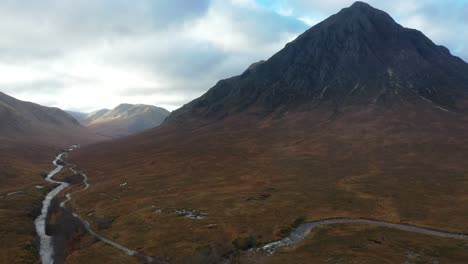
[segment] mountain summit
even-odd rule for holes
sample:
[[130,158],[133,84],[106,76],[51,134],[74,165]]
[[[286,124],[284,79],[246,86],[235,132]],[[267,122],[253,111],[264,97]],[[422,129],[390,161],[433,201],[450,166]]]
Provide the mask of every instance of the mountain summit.
[[462,100],[468,90],[468,65],[461,59],[450,54],[449,49],[435,44],[421,32],[403,27],[397,23],[386,13],[362,2],[357,2],[311,28],[287,45],[283,49],[266,61],[254,64],[239,76],[220,81],[204,95],[174,112],[169,119],[174,120],[198,117],[221,117],[243,111],[264,111],[268,112],[302,106],[315,106],[330,102],[335,111],[346,105],[355,104],[392,104],[400,102],[418,102],[423,100],[445,110],[456,111],[464,108]]
[[107,109],[102,109],[89,114],[80,122],[99,134],[111,137],[119,137],[142,131],[146,129],[155,127],[162,123],[169,114],[170,112],[163,108],[151,105],[137,104],[136,105],[130,104],[121,104],[111,110]]

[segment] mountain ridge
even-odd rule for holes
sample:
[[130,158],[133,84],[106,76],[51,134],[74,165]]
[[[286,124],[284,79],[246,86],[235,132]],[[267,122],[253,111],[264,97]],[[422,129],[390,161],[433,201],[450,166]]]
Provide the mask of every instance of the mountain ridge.
[[84,127],[73,117],[61,109],[54,107],[48,107],[30,102],[22,101],[0,92],[0,118],[2,121],[0,124],[0,137],[4,139],[49,143],[56,145],[88,143],[102,139],[102,138],[89,131]]
[[465,111],[467,106],[465,100],[468,89],[468,64],[461,59],[452,55],[447,48],[435,44],[420,31],[403,27],[394,21],[390,15],[363,2],[357,2],[350,7],[344,9],[307,30],[266,61],[252,65],[240,75],[220,81],[205,94],[172,113],[167,120],[179,122],[185,120],[201,118],[222,118],[227,115],[248,111],[270,113],[282,108],[288,109],[306,106],[316,106],[330,102],[337,111],[345,105],[363,104],[393,104],[402,101],[411,102],[428,101],[445,110],[454,111]]
[[153,128],[161,124],[170,112],[163,108],[152,105],[142,104],[132,104],[122,103],[112,109],[104,109],[98,110],[87,115],[81,122],[81,123],[100,134],[112,137],[119,137],[142,131],[146,129]]

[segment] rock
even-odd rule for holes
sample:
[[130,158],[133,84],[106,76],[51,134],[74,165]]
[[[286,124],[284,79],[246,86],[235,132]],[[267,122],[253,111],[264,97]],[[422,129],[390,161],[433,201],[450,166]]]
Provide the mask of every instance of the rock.
[[241,250],[246,250],[255,247],[257,243],[255,238],[251,236],[246,236],[248,237],[242,237],[238,238],[231,243],[238,249]]

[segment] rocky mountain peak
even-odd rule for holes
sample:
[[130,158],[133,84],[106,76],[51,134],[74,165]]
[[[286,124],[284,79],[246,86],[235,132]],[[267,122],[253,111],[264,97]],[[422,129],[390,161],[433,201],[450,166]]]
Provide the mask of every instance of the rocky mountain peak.
[[220,81],[204,95],[172,113],[168,120],[214,117],[218,118],[252,109],[260,109],[264,112],[271,112],[280,109],[291,109],[299,106],[328,104],[339,110],[342,106],[352,104],[392,104],[404,101],[409,102],[424,100],[444,110],[457,111],[463,107],[460,99],[465,97],[468,90],[468,64],[459,58],[451,55],[446,48],[436,45],[422,33],[416,30],[405,28],[397,23],[386,13],[362,2],[357,2],[350,7],[344,9],[308,30],[266,61],[249,67],[245,72],[238,76]]

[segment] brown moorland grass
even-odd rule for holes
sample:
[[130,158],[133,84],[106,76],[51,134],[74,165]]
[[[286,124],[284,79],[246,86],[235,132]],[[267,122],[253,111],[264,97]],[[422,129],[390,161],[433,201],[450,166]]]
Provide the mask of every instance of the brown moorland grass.
[[[30,138],[25,134],[18,132],[15,139],[7,138],[4,134],[0,138],[0,263],[38,263],[38,244],[37,237],[34,227],[34,220],[40,213],[43,198],[54,186],[46,182],[43,178],[55,167],[52,162],[56,155],[69,145],[99,140],[100,138],[90,132],[84,133],[80,131],[61,131],[64,133],[58,134],[51,131],[49,135],[40,139]],[[34,134],[34,130],[29,132]]]
[[[45,183],[42,177],[55,167],[50,163],[57,149],[43,145],[25,144],[3,140],[0,143],[0,151],[1,155],[0,164],[0,203],[0,263],[36,263],[38,259],[36,236],[34,225],[34,219],[40,212],[42,205],[42,199],[53,186]],[[6,195],[16,192],[20,192],[9,196]],[[44,187],[39,190],[36,185]]]
[[[54,167],[51,163],[57,153],[62,149],[74,144],[82,144],[105,139],[91,132],[79,124],[71,117],[60,109],[41,106],[33,103],[21,101],[0,92],[0,263],[34,263],[38,261],[37,243],[35,242],[34,219],[40,212],[43,198],[52,186],[46,183],[43,179]],[[45,187],[41,189],[36,187],[37,184]]]
[[[131,248],[165,258],[175,263],[208,263],[235,249],[232,241],[249,236],[261,244],[284,236],[298,219],[311,220],[339,217],[366,218],[405,223],[448,231],[468,233],[468,205],[466,193],[468,186],[468,168],[464,161],[468,151],[467,115],[441,111],[424,105],[400,104],[392,107],[348,108],[330,121],[331,112],[323,108],[302,112],[289,112],[280,117],[273,115],[261,117],[244,114],[234,115],[223,120],[202,126],[175,127],[169,124],[141,134],[84,148],[72,154],[72,161],[87,174],[92,185],[88,191],[77,194],[71,205],[80,211],[93,214],[85,217],[95,226],[96,219],[104,217],[113,219],[111,227],[99,231],[105,236]],[[158,208],[188,208],[208,214],[208,218],[197,220],[158,212]],[[80,255],[79,251],[74,253],[75,258]]]
[[349,224],[351,225],[336,225],[317,228],[301,243],[293,248],[283,250],[269,257],[258,255],[246,254],[236,257],[233,263],[262,263],[266,264],[293,263],[301,264],[312,263],[356,263],[363,264],[386,263],[390,264],[397,263],[447,263],[460,264],[465,263],[468,258],[468,245],[463,241],[422,235],[384,228],[365,225]]

